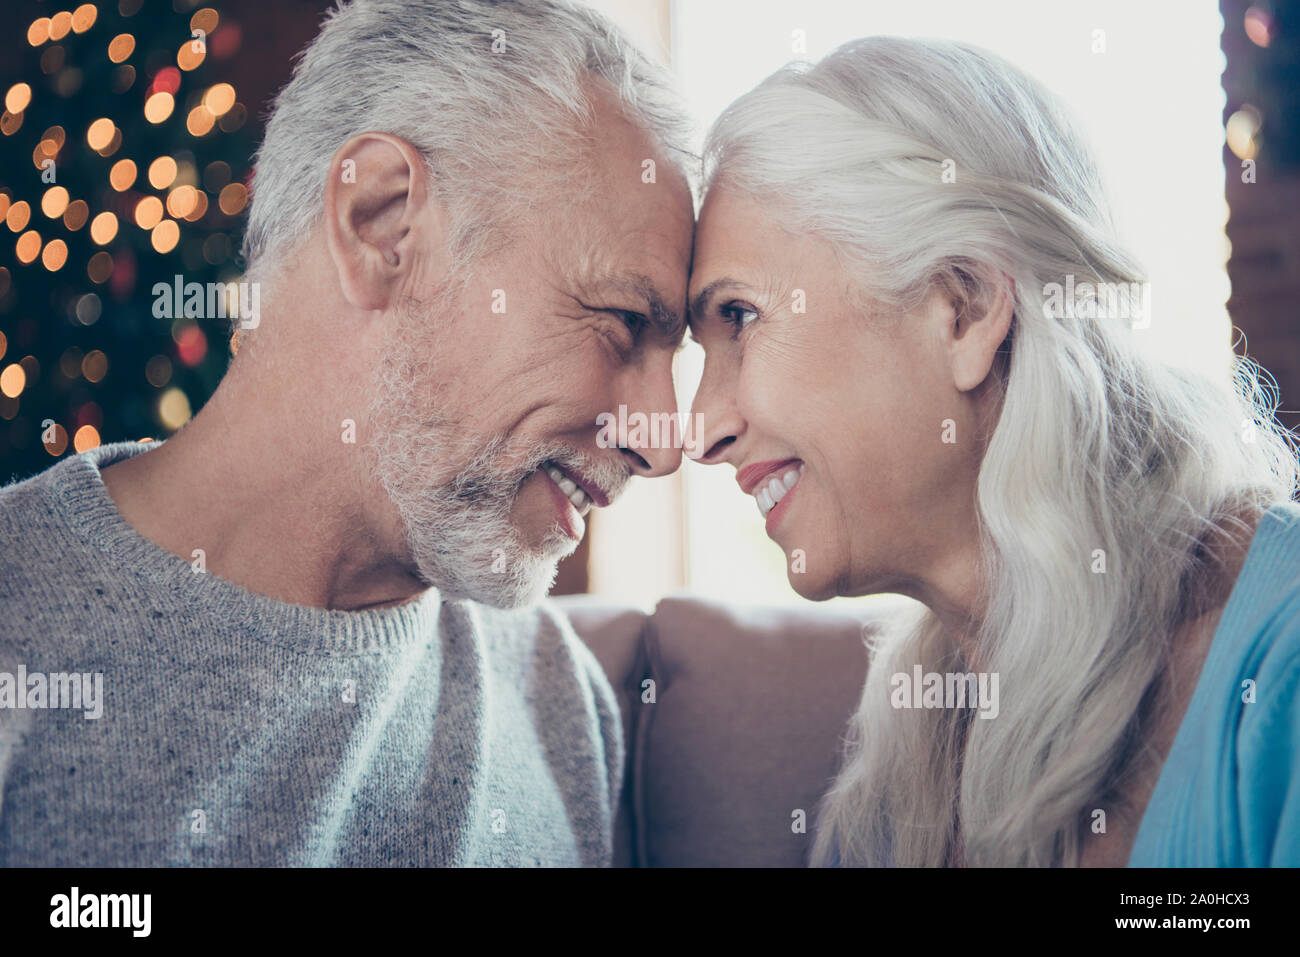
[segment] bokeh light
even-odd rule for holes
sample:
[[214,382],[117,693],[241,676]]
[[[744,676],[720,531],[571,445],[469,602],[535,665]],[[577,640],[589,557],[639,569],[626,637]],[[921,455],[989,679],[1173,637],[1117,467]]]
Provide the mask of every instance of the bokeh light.
[[78,428],[74,436],[73,445],[76,452],[81,453],[98,447],[101,443],[99,432],[94,426],[87,424]]
[[1244,105],[1229,117],[1225,130],[1228,146],[1239,159],[1252,159],[1256,157],[1259,147],[1258,136],[1261,126],[1261,118],[1259,112],[1253,106]]
[[13,363],[6,367],[0,374],[0,394],[10,398],[17,398],[22,392],[26,385],[26,372],[19,363]]
[[160,91],[151,95],[146,101],[144,108],[144,115],[149,123],[158,124],[167,119],[173,111],[175,102],[172,94],[166,91]]
[[26,201],[21,200],[10,205],[5,216],[5,221],[9,229],[16,234],[26,227],[30,220],[31,208]]
[[98,152],[105,150],[109,147],[113,138],[116,128],[112,120],[106,117],[102,117],[92,122],[87,131],[87,143],[94,150]]
[[167,385],[171,378],[172,372],[172,366],[170,360],[165,355],[155,355],[146,363],[145,374],[147,381],[156,388],[161,388]]
[[5,109],[9,112],[15,114],[23,112],[31,102],[32,89],[28,83],[19,82],[10,87],[5,95],[4,102]]
[[42,432],[42,443],[45,449],[51,456],[58,457],[66,451],[68,444],[68,436],[65,428],[57,423]]
[[135,209],[134,216],[136,224],[142,229],[151,230],[161,221],[164,210],[162,202],[157,196],[147,196],[140,200]]
[[27,37],[28,42],[31,46],[36,47],[41,45],[48,41],[49,37],[50,21],[50,17],[40,17],[33,21],[28,28]]
[[202,63],[206,55],[205,43],[193,38],[183,43],[177,52],[176,61],[181,70],[192,71]]
[[169,156],[161,156],[154,160],[150,165],[147,176],[150,184],[154,188],[160,190],[168,188],[176,178],[177,170],[176,160]]
[[62,40],[71,30],[73,25],[72,13],[68,11],[61,11],[52,15],[49,30],[49,38],[54,41]]
[[109,182],[113,189],[119,192],[124,191],[133,185],[137,176],[137,167],[133,160],[125,158],[116,162],[109,171]]
[[218,203],[220,210],[228,216],[234,216],[242,211],[247,201],[247,188],[241,183],[235,182],[227,185],[220,193]]
[[208,7],[196,11],[190,19],[191,30],[198,30],[210,36],[217,28],[219,21],[218,10]]
[[1269,11],[1258,6],[1253,5],[1246,10],[1244,17],[1244,29],[1249,39],[1259,47],[1268,47],[1271,43],[1274,27],[1274,21]]
[[42,263],[48,271],[55,272],[62,268],[67,259],[67,245],[62,239],[57,238],[50,241],[44,248],[42,252]]
[[63,221],[66,228],[74,232],[82,228],[87,222],[89,215],[89,209],[85,201],[78,199],[69,204],[63,215]]
[[118,229],[117,217],[112,212],[106,211],[95,216],[91,223],[90,234],[93,241],[99,245],[106,245],[116,237]]
[[212,130],[216,119],[206,106],[201,104],[191,110],[187,117],[186,125],[189,132],[196,137],[204,136]]
[[87,353],[82,361],[82,374],[90,383],[97,383],[103,380],[107,374],[109,365],[107,356],[100,350],[96,349]]
[[164,254],[172,251],[179,240],[179,227],[175,220],[169,219],[164,219],[152,230],[151,243],[157,252]]
[[205,94],[203,104],[215,117],[220,117],[230,110],[234,106],[236,99],[236,93],[232,85],[228,83],[220,83],[211,87]]
[[121,63],[130,57],[135,48],[135,39],[130,33],[122,33],[113,38],[108,47],[108,53],[110,60],[114,63]]
[[76,8],[71,15],[73,32],[79,34],[85,33],[93,26],[97,18],[97,9],[93,3],[84,3]]
[[102,250],[95,253],[90,259],[87,265],[87,276],[93,283],[100,284],[106,282],[111,275],[113,268],[113,260],[111,254],[106,251]]
[[55,185],[46,191],[41,200],[41,208],[44,215],[48,218],[55,219],[61,217],[68,207],[70,199],[67,189],[62,186]]
[[20,236],[16,244],[16,254],[19,261],[24,264],[29,264],[35,261],[41,250],[42,240],[39,234],[34,230],[30,230]]
[[159,422],[166,428],[173,431],[179,429],[189,421],[192,416],[191,405],[185,393],[177,387],[173,386],[166,389],[159,398],[157,408]]
[[198,190],[189,185],[180,185],[171,191],[167,197],[166,206],[168,214],[177,218],[187,218],[196,208],[198,204]]

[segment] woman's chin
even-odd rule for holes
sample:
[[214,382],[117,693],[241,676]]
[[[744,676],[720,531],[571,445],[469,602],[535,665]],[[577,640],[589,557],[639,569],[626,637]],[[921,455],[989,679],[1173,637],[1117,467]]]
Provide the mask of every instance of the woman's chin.
[[793,590],[803,598],[813,601],[825,601],[838,595],[834,577],[818,576],[814,577],[804,572],[798,571],[788,562],[788,579]]

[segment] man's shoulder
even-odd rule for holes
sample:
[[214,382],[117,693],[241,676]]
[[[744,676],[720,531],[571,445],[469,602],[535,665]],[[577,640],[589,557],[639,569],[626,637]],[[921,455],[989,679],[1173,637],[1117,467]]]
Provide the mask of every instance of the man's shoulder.
[[62,503],[58,494],[61,481],[71,465],[66,460],[55,464],[44,471],[20,480],[13,480],[0,488],[0,567],[6,571],[23,566],[31,561],[33,554],[51,548],[54,539],[66,533],[66,521],[61,513]]
[[0,644],[11,647],[22,642],[50,642],[57,635],[65,639],[69,624],[82,619],[77,610],[84,605],[79,597],[96,575],[111,574],[114,565],[97,552],[92,533],[102,519],[103,506],[94,494],[94,483],[98,482],[93,465],[80,455],[66,457],[41,473],[0,486]]
[[9,510],[35,501],[48,499],[52,488],[56,485],[60,470],[67,467],[64,462],[57,462],[40,472],[20,479],[11,474],[0,488],[0,519],[6,518]]

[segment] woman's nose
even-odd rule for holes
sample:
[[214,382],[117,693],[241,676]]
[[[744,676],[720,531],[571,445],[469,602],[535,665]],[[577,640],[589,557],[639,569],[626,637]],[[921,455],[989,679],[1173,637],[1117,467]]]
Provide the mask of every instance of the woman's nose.
[[745,421],[735,403],[734,381],[717,366],[706,359],[704,371],[692,404],[686,450],[688,457],[704,464],[720,464],[729,460],[736,443],[745,432]]

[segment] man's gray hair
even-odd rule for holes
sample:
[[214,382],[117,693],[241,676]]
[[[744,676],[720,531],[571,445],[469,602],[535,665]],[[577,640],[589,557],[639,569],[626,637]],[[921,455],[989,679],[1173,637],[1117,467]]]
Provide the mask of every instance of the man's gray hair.
[[625,113],[677,162],[683,161],[689,128],[666,71],[640,53],[602,15],[564,0],[356,0],[342,3],[328,15],[317,38],[301,53],[292,79],[276,99],[258,155],[248,224],[242,245],[249,280],[261,279],[307,237],[322,213],[325,182],[334,153],[352,136],[367,131],[386,132],[410,141],[427,159],[436,194],[448,210],[452,269],[462,271],[492,240],[498,227],[546,195],[581,194],[585,175],[572,164],[572,151],[593,111],[583,83],[593,77],[606,82]]

